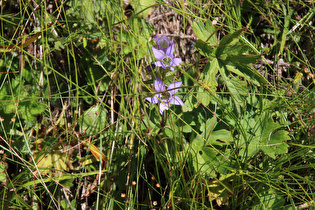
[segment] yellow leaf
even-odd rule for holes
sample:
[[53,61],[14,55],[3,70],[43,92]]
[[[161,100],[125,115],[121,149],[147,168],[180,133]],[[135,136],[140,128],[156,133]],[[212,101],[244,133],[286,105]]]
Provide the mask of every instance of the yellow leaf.
[[[89,148],[94,157],[98,160],[100,160],[100,154],[101,154],[99,149],[93,144],[88,142],[83,142],[83,144]],[[107,159],[103,152],[102,153],[102,158],[103,162],[107,162]]]

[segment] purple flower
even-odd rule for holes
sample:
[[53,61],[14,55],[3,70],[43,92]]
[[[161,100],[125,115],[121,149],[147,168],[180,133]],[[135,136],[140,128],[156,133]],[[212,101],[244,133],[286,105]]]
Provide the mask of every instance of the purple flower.
[[156,65],[155,64],[151,64],[147,66],[146,69],[148,72],[152,72],[155,68]]
[[173,44],[174,43],[169,40],[171,39],[169,39],[164,35],[163,34],[162,38],[160,38],[156,36],[155,35],[155,40],[158,46],[158,49],[164,51],[162,52],[166,52],[167,48],[171,45],[169,44]]
[[161,67],[164,69],[170,68],[170,70],[174,71],[174,67],[177,66],[182,63],[182,62],[181,58],[174,58],[173,54],[174,50],[174,43],[170,43],[169,47],[167,48],[165,52],[162,50],[154,49],[156,48],[152,47],[153,53],[153,54],[158,61],[154,62],[157,67]]
[[154,87],[157,92],[153,97],[146,97],[145,99],[154,104],[160,103],[159,104],[159,111],[162,116],[164,110],[168,110],[170,106],[170,104],[179,105],[183,106],[184,104],[182,100],[177,96],[175,96],[175,94],[178,90],[182,83],[182,81],[178,81],[170,84],[168,88],[166,90],[166,87],[162,80],[161,79],[157,77],[154,83]]

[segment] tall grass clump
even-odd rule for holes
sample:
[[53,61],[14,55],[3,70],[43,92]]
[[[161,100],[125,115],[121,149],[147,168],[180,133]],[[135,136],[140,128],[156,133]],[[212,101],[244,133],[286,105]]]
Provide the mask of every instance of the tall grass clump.
[[104,0],[84,1],[75,0],[39,1],[1,1],[0,80],[0,209],[314,209],[315,203],[315,72],[314,19],[315,9],[313,1],[277,0],[263,1],[237,0],[205,1],[141,0],[119,1]]

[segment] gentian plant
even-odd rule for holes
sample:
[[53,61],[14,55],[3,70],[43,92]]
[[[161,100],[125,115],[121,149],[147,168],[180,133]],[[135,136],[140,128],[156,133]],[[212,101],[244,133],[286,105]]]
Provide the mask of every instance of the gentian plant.
[[164,35],[163,34],[162,38],[160,38],[156,36],[155,35],[155,40],[157,44],[158,48],[158,50],[162,50],[162,51],[166,52],[166,49],[172,44],[174,43]]
[[182,81],[179,81],[171,83],[167,89],[164,83],[161,79],[157,77],[155,80],[154,84],[155,90],[158,92],[152,97],[146,97],[145,99],[154,104],[160,103],[159,104],[159,111],[161,115],[163,114],[164,110],[168,110],[170,105],[170,104],[179,105],[183,106],[184,104],[182,100],[177,96],[175,96],[175,94],[178,90],[182,83]]
[[[174,50],[174,43],[170,43],[168,48],[165,51],[156,49],[157,48],[152,47],[153,54],[156,59],[158,59],[159,60],[155,62],[155,64],[157,67],[161,67],[164,69],[170,68],[171,71],[174,71],[174,67],[178,66],[182,63],[182,59],[180,58],[174,58],[174,54],[173,56]],[[164,44],[167,44],[165,43],[167,42],[163,41]]]
[[[150,102],[154,104],[159,104],[159,111],[162,116],[164,110],[168,110],[170,108],[170,104],[179,105],[183,106],[184,104],[182,100],[174,94],[178,91],[178,88],[182,85],[182,81],[172,82],[167,89],[163,81],[165,78],[166,70],[170,69],[171,71],[175,71],[174,67],[179,66],[182,62],[181,58],[174,58],[174,48],[175,44],[169,39],[164,35],[160,38],[155,35],[155,40],[157,44],[157,49],[152,47],[153,54],[156,59],[159,59],[155,63],[150,65],[146,68],[148,72],[153,72],[153,74],[156,78],[154,81],[154,87],[157,93],[152,97],[146,97],[145,99]],[[163,67],[160,70],[164,69],[164,71],[154,72],[155,67]]]

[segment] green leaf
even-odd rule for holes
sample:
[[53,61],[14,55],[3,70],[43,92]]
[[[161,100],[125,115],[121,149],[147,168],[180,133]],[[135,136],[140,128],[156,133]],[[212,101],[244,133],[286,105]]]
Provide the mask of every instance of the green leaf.
[[179,129],[176,125],[172,124],[174,125],[169,125],[165,126],[164,130],[166,135],[172,139],[178,138],[181,137],[177,135],[183,135],[177,131],[179,131]]
[[229,57],[229,61],[233,63],[247,64],[251,64],[256,63],[257,59],[261,58],[260,57],[260,55],[244,54],[238,54],[236,55],[232,55]]
[[233,141],[232,133],[224,129],[220,130],[215,130],[217,123],[217,117],[212,117],[211,119],[207,119],[207,121],[200,126],[200,130],[203,132],[199,135],[192,135],[192,141],[188,150],[193,157],[194,162],[193,163],[194,167],[196,171],[200,171],[212,177],[216,177],[216,172],[225,173],[227,170],[225,166],[231,163],[222,155],[230,156],[230,150],[225,148],[224,149],[224,153],[222,150],[213,148],[211,144],[223,146],[225,143]]
[[249,95],[246,81],[243,81],[238,78],[233,77],[231,78],[227,78],[224,71],[223,72],[223,68],[221,68],[220,71],[222,77],[233,98],[239,103],[241,103],[245,102],[245,97],[243,97]]
[[140,16],[143,18],[147,17],[150,13],[152,8],[153,5],[154,7],[155,1],[156,0],[131,0],[130,3],[135,10],[136,13],[139,13],[139,17]]
[[184,99],[185,102],[183,108],[182,106],[183,112],[191,112],[194,108],[193,100],[194,98],[192,94],[193,93],[189,93],[188,98],[187,96],[185,101]]
[[215,174],[214,165],[212,165],[216,156],[216,152],[211,149],[212,148],[203,147],[204,143],[204,141],[201,137],[197,136],[193,141],[191,144],[191,150],[189,150],[191,154],[193,157],[193,165],[196,171],[201,171],[201,172],[211,176],[215,178]]
[[5,164],[2,162],[0,162],[0,183],[1,183],[5,182],[7,178],[6,175],[6,171]]
[[[204,140],[199,136],[197,136],[193,141],[191,144],[190,150],[188,150],[193,157],[193,165],[195,169],[197,172],[201,172],[213,178],[216,177],[216,172],[223,173],[227,173],[227,167],[230,163],[224,156],[214,149],[208,146],[203,146],[204,144]],[[230,151],[229,149],[225,149],[225,155],[230,155]]]
[[98,19],[101,19],[105,17],[108,9],[109,9],[110,5],[108,4],[104,4],[104,2],[100,1],[88,1],[72,0],[74,1],[69,1],[69,4],[70,8],[66,10],[67,14],[70,15],[75,16],[80,19],[84,19],[81,22],[81,24],[87,25],[90,29],[97,24]]
[[[268,138],[264,138],[267,139],[267,140],[264,146],[261,147],[262,151],[274,159],[276,154],[284,154],[288,152],[288,144],[285,143],[285,141],[290,140],[290,137],[288,136],[288,132],[283,130],[273,132],[272,128],[271,130],[270,128]],[[272,122],[272,123],[268,124],[271,126],[275,126],[276,124]]]
[[202,84],[202,86],[198,88],[196,97],[197,99],[197,104],[195,104],[195,108],[196,107],[201,103],[205,106],[208,106],[212,99],[212,96],[215,94],[218,84],[216,80],[216,74],[217,74],[219,70],[219,66],[216,58],[213,60],[208,62],[204,68],[203,74],[204,72],[205,76],[205,79],[201,82]]
[[209,91],[213,94],[215,94],[216,89],[218,85],[217,81],[216,80],[216,76],[219,70],[219,64],[217,59],[213,59],[213,60],[208,62],[204,69],[205,78],[204,83],[204,87],[208,88]]
[[44,112],[47,107],[46,105],[35,101],[36,100],[31,100],[27,101],[24,101],[17,104],[17,108],[13,103],[8,104],[5,108],[4,111],[6,114],[15,113],[16,109],[22,118],[29,121],[33,121],[36,120],[36,116],[41,113]]
[[195,43],[195,48],[198,50],[200,50],[200,54],[206,57],[214,57],[215,47],[210,45],[205,42],[201,40],[197,40],[196,45]]
[[[279,130],[282,126],[278,123],[273,122],[273,119],[265,113],[253,117],[251,116],[246,116],[251,119],[244,119],[240,122],[246,130],[246,137],[249,141],[246,143],[243,136],[241,139],[242,155],[246,154],[250,157],[256,154],[260,150],[264,152],[267,155],[274,159],[276,158],[276,155],[288,153],[288,146],[286,142],[288,140],[290,140],[290,136],[289,136],[287,131]],[[245,145],[248,144],[248,146]]]
[[211,117],[213,118],[207,119],[207,121],[205,123],[201,124],[200,129],[202,132],[201,136],[206,139],[209,133],[211,133],[214,128],[216,127],[217,123],[217,118],[215,117]]
[[200,129],[202,132],[201,136],[208,141],[204,143],[207,145],[213,144],[218,145],[223,145],[223,143],[233,142],[233,138],[231,132],[225,129],[215,130],[215,128],[217,124],[217,118],[215,117],[210,118],[212,119],[207,119],[206,123],[203,123],[200,127]]
[[[207,142],[209,144],[215,144],[220,145],[224,144],[222,142],[228,143],[233,141],[233,137],[231,132],[227,130],[223,129],[220,130],[212,131],[209,138]],[[220,141],[217,141],[218,140]]]
[[257,210],[260,209],[282,209],[285,202],[285,200],[282,194],[275,190],[271,188],[268,190],[261,191],[256,195],[259,196],[259,199],[257,199],[257,205],[255,205],[253,209]]
[[[248,66],[236,63],[233,64],[224,66],[229,70],[229,71],[234,73],[242,77],[243,77],[250,82],[251,82],[256,85],[259,86],[262,84],[266,84],[267,82],[265,78],[264,78],[255,70],[250,69]],[[237,66],[232,66],[232,65],[236,65]]]
[[212,45],[216,45],[218,44],[218,40],[217,39],[215,27],[212,24],[210,20],[207,20],[206,23],[206,27],[203,22],[197,21],[199,22],[193,22],[192,24],[193,30],[196,35],[198,38],[199,39],[203,41],[211,44]]
[[229,34],[225,36],[221,39],[218,47],[216,51],[216,57],[219,58],[226,49],[227,51],[231,49],[228,49],[230,44],[234,44],[233,41],[235,42],[236,38],[243,32],[243,29],[239,29],[241,30],[238,30],[231,34]]
[[146,22],[137,17],[134,17],[129,20],[130,24],[131,30],[125,31],[123,31],[118,35],[117,40],[119,42],[123,42],[124,44],[122,48],[122,53],[127,54],[133,51],[136,51],[137,60],[139,60],[144,57],[144,55],[148,54],[147,45],[149,39],[153,31],[153,25]]
[[201,87],[199,87],[197,91],[197,96],[196,94],[197,102],[194,106],[194,107],[198,107],[198,106],[200,103],[204,105],[202,106],[207,106],[211,101],[212,98],[208,90],[205,89]]
[[107,115],[106,111],[104,107],[100,105],[96,105],[92,107],[84,112],[83,114],[79,119],[79,125],[83,131],[84,130],[87,134],[95,134],[99,132],[105,128],[107,124]]

